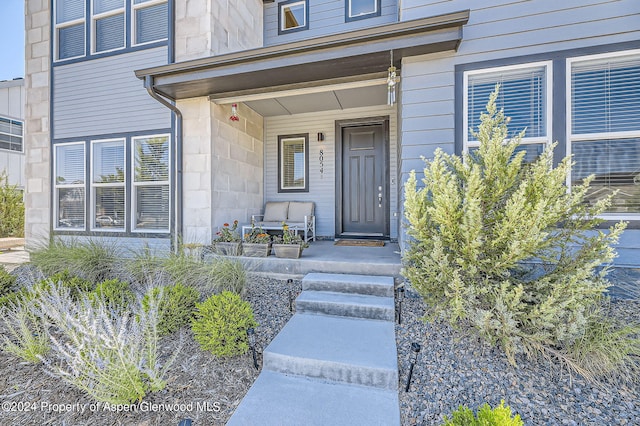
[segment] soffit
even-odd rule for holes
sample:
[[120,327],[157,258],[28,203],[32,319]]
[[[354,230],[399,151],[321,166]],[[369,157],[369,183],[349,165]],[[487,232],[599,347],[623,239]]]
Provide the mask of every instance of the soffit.
[[[399,68],[403,57],[457,49],[462,38],[462,26],[469,20],[469,10],[403,22],[275,46],[266,47],[135,71],[138,78],[151,80],[155,91],[173,100],[205,96],[224,98],[260,93],[277,92],[294,88],[303,88],[353,81],[365,75],[383,77],[390,63],[390,52],[393,51],[394,65]],[[318,101],[327,106],[333,102],[349,104],[358,92],[367,99],[377,96],[373,90],[349,89],[352,93],[325,92],[317,95]],[[289,105],[296,110],[304,109],[308,103],[294,97],[275,102],[264,100],[254,102],[273,114]]]

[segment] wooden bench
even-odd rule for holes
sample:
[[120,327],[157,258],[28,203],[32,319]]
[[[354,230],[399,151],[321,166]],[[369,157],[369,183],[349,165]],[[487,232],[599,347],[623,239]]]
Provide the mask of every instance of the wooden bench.
[[[305,243],[311,239],[316,241],[316,222],[314,212],[314,202],[306,202],[286,201],[282,202],[266,202],[263,215],[252,215],[251,220],[253,226],[266,230],[282,230],[282,223],[285,222],[291,229],[304,232],[303,233]],[[246,225],[242,227],[243,239],[245,234],[249,233],[251,229],[251,225]]]

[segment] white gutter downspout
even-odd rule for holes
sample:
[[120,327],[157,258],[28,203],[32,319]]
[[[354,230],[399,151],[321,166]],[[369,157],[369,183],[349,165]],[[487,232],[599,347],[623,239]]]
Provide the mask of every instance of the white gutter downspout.
[[182,166],[182,146],[183,136],[182,132],[183,116],[180,110],[174,104],[170,102],[157,92],[153,84],[153,77],[147,74],[144,79],[144,86],[150,96],[172,111],[176,116],[175,145],[175,160],[174,164],[175,170],[174,186],[175,190],[174,196],[175,202],[175,223],[173,231],[172,248],[174,253],[177,255],[182,241],[182,229],[183,225],[182,220],[182,179],[183,175]]

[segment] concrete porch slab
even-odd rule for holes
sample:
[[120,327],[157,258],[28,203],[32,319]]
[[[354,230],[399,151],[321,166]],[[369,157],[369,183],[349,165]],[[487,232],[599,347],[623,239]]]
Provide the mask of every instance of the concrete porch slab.
[[277,258],[273,255],[264,258],[238,257],[245,265],[249,271],[261,273],[278,274],[283,274],[301,277],[309,273],[315,272],[349,274],[356,274],[400,277],[401,260],[399,247],[397,243],[387,242],[384,247],[361,247],[335,246],[333,241],[317,241],[309,243],[309,247],[304,250],[300,259],[289,259]]

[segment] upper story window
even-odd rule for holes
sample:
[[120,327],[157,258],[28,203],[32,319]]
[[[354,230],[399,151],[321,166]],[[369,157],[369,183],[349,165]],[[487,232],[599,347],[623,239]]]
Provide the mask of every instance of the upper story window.
[[[55,45],[54,58],[58,61],[115,51],[145,44],[167,40],[168,36],[168,0],[92,0],[88,3],[84,0],[54,0]],[[126,23],[130,21],[131,25],[128,31]],[[90,31],[86,31],[86,25],[90,25]]]
[[347,22],[381,15],[381,0],[346,0],[345,6],[346,18],[345,16]]
[[278,18],[279,24],[279,34],[281,34],[309,29],[309,23],[308,0],[291,0],[289,1],[282,2],[278,4],[279,10]]
[[57,0],[54,11],[55,33],[55,57],[59,60],[85,56],[85,0]]
[[567,80],[569,101],[567,153],[573,155],[575,163],[571,173],[571,185],[578,185],[589,175],[595,175],[586,198],[592,204],[617,190],[606,213],[614,219],[637,219],[637,215],[640,211],[640,50],[622,53],[608,54],[568,59],[567,64]]
[[21,152],[23,151],[23,124],[21,121],[13,120],[8,118],[0,117],[0,149]]
[[125,0],[93,0],[92,5],[92,28],[94,44],[93,47],[93,52],[97,53],[107,51],[124,48],[125,46]]
[[505,116],[510,117],[509,130],[514,135],[526,129],[525,135],[518,150],[526,150],[525,161],[533,161],[544,150],[545,144],[549,143],[551,131],[550,132],[551,112],[549,106],[551,102],[550,63],[546,62],[465,72],[464,133],[464,149],[470,152],[478,148],[479,142],[468,129],[477,130],[480,120],[480,114],[486,111],[486,107],[490,94],[495,90],[496,84],[500,84],[499,96],[497,100],[497,107],[504,109]]

